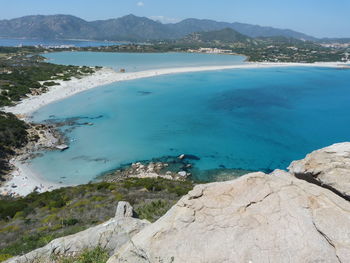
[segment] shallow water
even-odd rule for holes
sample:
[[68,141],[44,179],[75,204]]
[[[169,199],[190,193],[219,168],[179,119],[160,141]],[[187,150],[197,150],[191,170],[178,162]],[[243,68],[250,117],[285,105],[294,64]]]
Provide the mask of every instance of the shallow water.
[[85,65],[90,66],[100,66],[111,67],[118,71],[123,68],[128,72],[133,72],[147,70],[180,67],[187,67],[229,65],[242,64],[246,58],[242,56],[224,55],[213,54],[185,53],[119,53],[97,52],[60,52],[58,53],[49,53],[44,55],[50,62],[60,64],[67,64],[81,66]]
[[44,107],[35,114],[35,121],[81,117],[79,123],[90,122],[94,125],[77,125],[67,134],[72,141],[70,149],[64,152],[50,152],[39,158],[33,160],[31,167],[48,179],[56,182],[61,181],[65,183],[87,183],[99,174],[129,162],[185,153],[196,155],[202,159],[195,162],[197,168],[204,170],[226,167],[253,170],[285,169],[291,161],[301,158],[311,151],[337,142],[350,141],[350,70],[345,70],[318,68],[271,68],[269,69],[244,69],[169,75],[118,83],[94,89]]

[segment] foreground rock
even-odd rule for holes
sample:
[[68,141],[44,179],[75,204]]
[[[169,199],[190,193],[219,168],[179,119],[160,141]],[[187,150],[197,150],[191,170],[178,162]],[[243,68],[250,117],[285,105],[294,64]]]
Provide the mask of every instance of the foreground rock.
[[313,152],[307,155],[305,159],[292,162],[288,169],[293,174],[298,177],[312,182],[313,180],[324,186],[328,187],[331,190],[339,193],[349,200],[350,198],[350,143],[339,143]]
[[120,248],[124,244],[131,239],[131,237],[137,233],[147,225],[150,223],[148,221],[132,218],[133,212],[132,207],[127,202],[119,202],[118,205],[115,218],[95,227],[90,228],[86,230],[73,235],[60,238],[54,240],[44,247],[33,251],[23,256],[10,259],[6,263],[18,263],[55,262],[54,257],[67,256],[73,256],[80,253],[86,249],[93,249],[97,247],[105,248],[108,252],[112,253],[116,249]]
[[350,142],[335,145],[311,153],[304,160],[293,162],[289,168],[290,172],[276,170],[272,174],[252,173],[231,181],[198,185],[184,197],[161,218],[153,224],[133,218],[133,211],[129,203],[119,202],[115,218],[105,223],[74,235],[54,240],[44,248],[38,249],[24,256],[13,259],[8,262],[38,262],[32,259],[42,258],[44,262],[50,262],[51,255],[73,255],[85,249],[100,246],[105,247],[113,255],[107,263],[193,263],[269,262],[273,263],[288,262],[348,262],[350,257],[350,204],[349,200]]
[[329,190],[296,178],[287,172],[276,171],[269,175],[262,173],[253,173],[232,181],[202,185],[198,185],[189,194],[185,196],[163,217],[137,234],[110,259],[107,263],[126,262],[138,263],[149,262],[155,263],[198,262],[313,262],[348,262],[350,255],[350,203]]

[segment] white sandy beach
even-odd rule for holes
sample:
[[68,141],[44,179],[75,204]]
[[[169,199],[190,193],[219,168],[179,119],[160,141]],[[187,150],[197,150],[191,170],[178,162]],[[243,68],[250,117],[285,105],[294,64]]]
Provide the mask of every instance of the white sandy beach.
[[[38,109],[55,101],[60,100],[81,92],[100,86],[110,84],[114,82],[129,80],[152,77],[161,75],[182,73],[191,72],[209,71],[233,69],[265,68],[280,67],[323,67],[342,68],[347,67],[346,63],[337,63],[332,63],[247,63],[229,66],[213,66],[193,67],[175,68],[152,70],[138,72],[120,73],[108,68],[104,68],[89,76],[84,77],[80,79],[73,79],[69,81],[60,81],[58,85],[51,87],[48,92],[39,96],[30,96],[22,101],[14,107],[7,107],[3,110],[19,115],[25,119]],[[36,189],[40,192],[52,190],[64,186],[45,181],[27,167],[28,166],[14,159],[12,162],[17,169],[12,173],[12,179],[7,182],[4,186],[0,188],[0,194],[10,194],[24,196]]]
[[6,182],[0,189],[0,195],[6,195],[25,196],[33,192],[34,190],[41,193],[42,192],[50,191],[65,186],[62,184],[58,184],[47,181],[40,177],[28,167],[26,163],[23,163],[15,158],[11,160],[11,164],[15,166],[15,170],[12,173],[12,179]]
[[79,79],[75,78],[69,81],[59,81],[60,85],[57,85],[50,88],[49,91],[39,96],[29,96],[29,98],[22,100],[20,103],[13,107],[5,107],[5,111],[24,116],[30,116],[30,114],[42,107],[55,101],[63,99],[76,94],[99,86],[110,84],[114,82],[144,78],[152,77],[162,75],[191,72],[212,71],[218,70],[237,69],[260,68],[285,67],[340,67],[338,68],[346,67],[346,63],[312,63],[314,64],[306,63],[247,63],[243,64],[228,66],[214,66],[192,67],[176,68],[160,69],[126,73],[120,73],[116,72],[112,69],[104,68],[89,76]]

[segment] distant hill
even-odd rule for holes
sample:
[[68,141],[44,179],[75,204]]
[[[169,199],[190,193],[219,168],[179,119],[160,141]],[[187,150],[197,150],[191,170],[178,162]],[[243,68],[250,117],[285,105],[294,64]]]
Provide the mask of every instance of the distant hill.
[[206,20],[194,19],[190,18],[192,19],[187,19],[175,24],[169,24],[169,27],[182,34],[185,35],[195,32],[220,30],[225,28],[229,28],[233,29],[242,34],[253,38],[258,37],[266,37],[281,36],[300,39],[307,40],[315,40],[316,38],[302,33],[287,29],[280,29],[271,27],[267,27],[256,25],[247,24],[235,22],[236,23],[219,22],[211,20]]
[[83,39],[88,36],[89,38],[94,39],[98,37],[98,32],[94,27],[84,20],[70,15],[59,15],[47,16],[38,15],[34,16],[29,16],[8,20],[0,20],[0,36],[5,37],[21,37],[32,38],[55,39],[60,39],[79,38]]
[[238,42],[245,43],[251,40],[251,38],[240,33],[230,28],[227,28],[219,30],[206,32],[202,32],[192,33],[185,37],[184,40],[185,42],[198,43],[220,43],[224,44],[225,43],[229,43]]
[[350,38],[323,38],[318,41],[318,42],[328,44],[332,43],[349,44],[350,42]]
[[145,17],[139,17],[132,15],[128,15],[120,18],[88,22],[80,18],[69,15],[52,15],[48,16],[36,15],[7,20],[0,20],[0,37],[17,37],[51,39],[86,39],[123,41],[121,40],[138,41],[157,40],[178,39],[195,32],[215,31],[230,28],[244,35],[251,37],[267,37],[278,36],[291,37],[299,39],[313,40],[316,38],[288,29],[280,29],[240,23],[231,23],[219,22],[211,20],[189,19],[184,20],[178,23],[170,24],[163,24]]

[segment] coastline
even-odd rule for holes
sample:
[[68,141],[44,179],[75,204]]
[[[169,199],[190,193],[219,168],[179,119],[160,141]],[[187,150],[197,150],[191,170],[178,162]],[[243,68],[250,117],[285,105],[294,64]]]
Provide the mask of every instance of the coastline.
[[[6,107],[2,110],[15,114],[24,120],[28,121],[32,113],[33,113],[42,107],[54,102],[93,88],[117,82],[158,76],[172,74],[208,71],[236,69],[271,68],[278,67],[313,67],[336,68],[348,68],[348,64],[341,62],[337,62],[299,63],[295,63],[245,62],[247,63],[228,66],[213,66],[193,67],[173,68],[159,69],[136,72],[120,73],[108,68],[103,68],[93,74],[80,79],[74,78],[69,81],[56,81],[60,84],[50,87],[49,91],[40,95],[30,96],[12,107]],[[9,175],[11,179],[7,181],[0,188],[0,195],[5,195],[26,196],[34,190],[41,192],[50,191],[67,185],[53,183],[46,181],[33,171],[24,163],[18,160],[21,158],[18,156],[9,161],[15,168]]]
[[25,196],[35,191],[41,193],[54,190],[66,186],[64,185],[51,182],[47,181],[39,176],[39,175],[29,168],[27,164],[20,160],[20,156],[14,158],[9,162],[16,168],[10,173],[11,179],[6,181],[0,189],[0,195],[7,196]]
[[191,67],[170,68],[150,70],[135,72],[119,73],[110,68],[102,68],[93,74],[80,79],[74,78],[69,81],[57,81],[60,85],[50,87],[48,92],[40,95],[29,96],[29,97],[19,102],[17,105],[9,107],[4,107],[4,111],[19,115],[24,119],[28,119],[29,116],[40,108],[54,102],[74,95],[87,90],[116,82],[152,77],[164,75],[195,72],[210,71],[236,69],[272,68],[277,67],[314,67],[337,68],[341,68],[348,67],[346,63],[340,62],[328,62],[306,63],[282,63],[260,62],[245,62],[247,63],[228,66],[213,66]]

